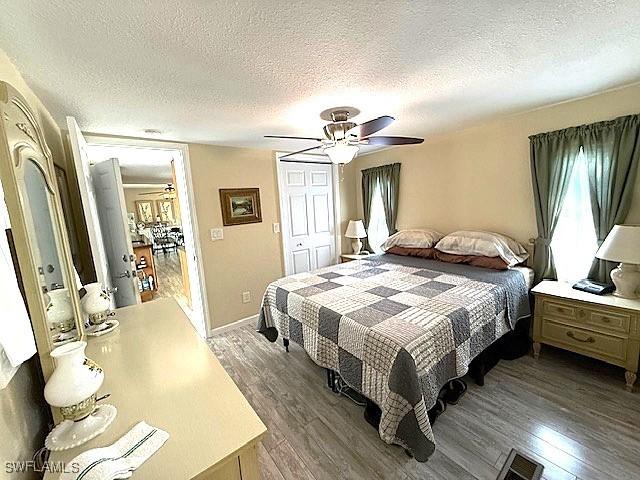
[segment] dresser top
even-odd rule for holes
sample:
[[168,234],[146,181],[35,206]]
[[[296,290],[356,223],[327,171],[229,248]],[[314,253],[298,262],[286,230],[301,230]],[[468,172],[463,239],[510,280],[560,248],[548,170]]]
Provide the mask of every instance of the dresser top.
[[[140,420],[169,432],[170,439],[133,474],[134,479],[186,479],[193,478],[228,458],[266,433],[265,426],[204,341],[200,339],[184,313],[173,299],[159,299],[153,301],[116,310],[116,317],[120,323],[119,329],[101,337],[89,338],[86,355],[105,369],[105,381],[98,394],[112,393],[107,402],[116,406],[118,410],[116,419],[106,432],[81,446],[61,452],[52,452],[50,462],[69,461],[87,449],[110,445],[131,429]],[[47,474],[44,479],[53,479],[55,475]]]
[[537,294],[542,294],[562,298],[586,302],[601,305],[609,306],[631,310],[640,311],[640,300],[627,299],[615,296],[611,294],[605,295],[597,295],[573,289],[571,284],[565,282],[557,281],[544,280],[537,285],[532,289],[532,293]]

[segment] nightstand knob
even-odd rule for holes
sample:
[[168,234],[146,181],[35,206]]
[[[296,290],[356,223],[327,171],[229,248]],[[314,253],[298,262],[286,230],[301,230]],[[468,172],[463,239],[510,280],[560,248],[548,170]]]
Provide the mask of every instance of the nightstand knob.
[[578,316],[582,318],[585,317],[585,311],[581,309],[579,309],[578,312]]

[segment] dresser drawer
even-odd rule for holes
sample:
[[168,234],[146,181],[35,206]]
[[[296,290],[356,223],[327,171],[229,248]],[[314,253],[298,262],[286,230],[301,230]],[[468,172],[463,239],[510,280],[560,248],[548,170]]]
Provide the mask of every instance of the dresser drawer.
[[551,300],[544,299],[543,302],[543,314],[558,317],[566,318],[574,320],[578,320],[578,309],[574,305],[562,303]]
[[554,343],[560,343],[571,347],[571,349],[578,352],[582,351],[586,353],[596,353],[608,357],[613,360],[622,361],[626,360],[627,339],[595,332],[559,323],[545,319],[542,326],[542,334],[543,340],[548,340]]
[[622,313],[607,311],[596,311],[586,310],[586,314],[584,318],[584,322],[589,325],[596,326],[596,327],[614,332],[623,333],[629,333],[631,319],[631,315]]

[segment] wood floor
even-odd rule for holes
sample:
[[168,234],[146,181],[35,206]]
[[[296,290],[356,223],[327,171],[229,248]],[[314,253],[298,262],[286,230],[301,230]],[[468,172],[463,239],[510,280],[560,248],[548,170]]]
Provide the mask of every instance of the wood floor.
[[173,298],[181,305],[188,305],[188,299],[184,296],[180,261],[177,251],[169,251],[166,253],[159,251],[154,256],[154,260],[156,268],[158,287],[155,298]]
[[392,479],[407,480],[430,479],[495,479],[511,448],[520,449],[545,465],[544,479],[640,480],[640,393],[625,392],[622,370],[593,360],[545,346],[538,361],[529,356],[513,361],[503,361],[487,375],[485,387],[478,387],[469,380],[468,392],[458,405],[449,407],[433,428],[437,444],[435,454],[424,464],[407,457],[401,448],[385,444],[363,418],[361,409],[345,398],[336,396],[325,385],[325,372],[310,360],[302,348],[292,343],[290,354],[285,353],[281,343],[272,344],[247,325],[212,337],[211,348],[267,426],[269,431],[261,446],[260,457],[264,479]]

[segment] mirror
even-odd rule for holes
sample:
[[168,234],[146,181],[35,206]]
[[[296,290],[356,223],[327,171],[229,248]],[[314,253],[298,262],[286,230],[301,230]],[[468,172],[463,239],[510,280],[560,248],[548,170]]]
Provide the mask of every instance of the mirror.
[[84,339],[84,327],[69,241],[57,187],[53,160],[37,117],[22,96],[15,89],[5,82],[0,81],[0,116],[2,123],[0,134],[0,178],[11,229],[11,236],[27,303],[43,374],[46,380],[55,368],[54,360],[49,354],[54,348],[66,342]]
[[19,163],[19,169],[16,176],[18,189],[23,209],[24,223],[27,233],[32,260],[37,273],[39,288],[45,310],[47,330],[49,333],[52,347],[56,347],[75,340],[82,338],[82,322],[76,322],[76,314],[75,307],[79,304],[78,289],[75,272],[69,262],[64,260],[66,252],[64,236],[62,232],[55,188],[51,176],[45,168],[47,164],[35,155],[24,155]]

